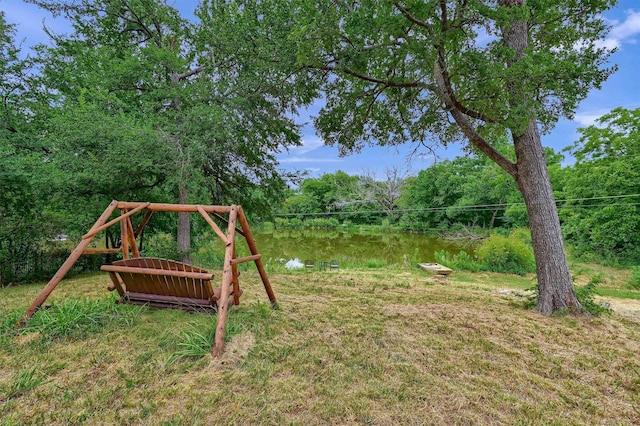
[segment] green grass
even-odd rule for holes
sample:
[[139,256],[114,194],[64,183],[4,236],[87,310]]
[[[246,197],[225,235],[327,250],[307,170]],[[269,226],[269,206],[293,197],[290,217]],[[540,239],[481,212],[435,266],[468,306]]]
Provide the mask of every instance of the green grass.
[[216,315],[118,305],[103,288],[110,282],[106,275],[83,276],[62,282],[47,302],[52,308],[39,311],[27,327],[15,331],[13,325],[43,284],[24,285],[0,290],[0,424],[205,424],[212,421],[237,424],[635,424],[640,420],[640,303],[633,299],[639,293],[626,289],[628,271],[582,266],[577,282],[598,281],[598,293],[607,297],[614,314],[596,318],[570,315],[545,317],[525,308],[515,295],[497,290],[531,288],[532,277],[486,273],[454,273],[447,281],[439,281],[420,269],[389,266],[372,269],[363,267],[330,271],[270,272],[270,278],[281,309],[271,310],[257,272],[249,270],[240,275],[244,292],[240,305],[229,310],[225,352],[219,360],[210,358]]
[[640,291],[636,290],[630,290],[610,288],[597,288],[595,292],[598,296],[612,297],[622,299],[627,299],[640,300]]
[[44,381],[44,377],[37,375],[35,366],[27,369],[20,371],[9,385],[5,392],[6,401],[20,396],[39,385]]

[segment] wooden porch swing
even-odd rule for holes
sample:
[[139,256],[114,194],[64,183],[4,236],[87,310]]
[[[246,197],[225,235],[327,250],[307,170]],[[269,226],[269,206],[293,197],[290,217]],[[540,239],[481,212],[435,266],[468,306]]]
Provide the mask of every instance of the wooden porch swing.
[[[238,263],[254,261],[272,306],[277,307],[276,300],[241,205],[219,206],[125,202],[113,200],[48,283],[28,308],[18,325],[25,324],[45,301],[82,254],[122,253],[123,259],[110,265],[103,265],[100,269],[109,273],[112,283],[107,289],[117,291],[122,303],[146,304],[154,307],[217,312],[218,316],[213,353],[214,358],[223,353],[226,320],[229,306],[238,304],[242,291],[239,284]],[[225,245],[225,253],[221,288],[212,288],[211,281],[214,276],[203,269],[172,260],[141,257],[136,240],[141,234],[152,214],[156,212],[199,213]],[[120,224],[121,248],[87,248],[98,233],[116,224]],[[236,254],[235,237],[236,232],[244,237],[251,252],[250,256],[238,258]],[[132,216],[139,212],[144,215],[134,232]],[[228,225],[225,234],[211,216]],[[108,221],[116,209],[121,214],[113,220]],[[236,228],[239,221],[240,229]]]

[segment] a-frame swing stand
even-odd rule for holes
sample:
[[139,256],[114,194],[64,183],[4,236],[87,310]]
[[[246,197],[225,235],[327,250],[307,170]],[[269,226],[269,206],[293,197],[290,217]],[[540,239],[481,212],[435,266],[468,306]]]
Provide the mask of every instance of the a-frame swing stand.
[[[180,307],[209,307],[218,312],[213,357],[221,355],[224,348],[225,328],[229,305],[238,304],[240,294],[237,264],[254,260],[272,306],[277,307],[276,300],[246,218],[241,205],[218,206],[132,202],[122,202],[113,200],[48,283],[28,308],[24,316],[17,324],[24,324],[46,300],[82,254],[122,253],[123,260],[110,265],[104,265],[101,269],[110,273],[113,284],[109,290],[117,290],[123,301],[131,301],[135,303],[147,303],[153,306]],[[165,259],[147,259],[140,256],[137,239],[155,211],[182,213],[199,213],[225,245],[225,253],[221,289],[212,289],[209,281],[214,277],[205,270]],[[87,248],[97,234],[118,223],[120,224],[121,244],[120,248]],[[251,252],[250,256],[240,258],[236,256],[235,234],[243,236]],[[139,212],[144,215],[134,231],[132,216]],[[224,233],[213,218],[228,225]],[[118,217],[108,221],[117,209],[120,213]]]

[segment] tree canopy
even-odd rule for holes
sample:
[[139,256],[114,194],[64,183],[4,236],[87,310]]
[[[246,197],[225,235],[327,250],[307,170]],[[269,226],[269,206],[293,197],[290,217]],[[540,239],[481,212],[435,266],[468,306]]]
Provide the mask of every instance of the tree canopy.
[[[202,4],[197,12],[199,21],[188,21],[165,1],[97,0],[93,1],[33,0],[32,2],[54,13],[66,16],[73,23],[73,33],[66,35],[52,35],[51,46],[39,46],[37,60],[41,67],[42,113],[48,117],[43,135],[52,154],[51,169],[60,203],[82,202],[90,216],[111,199],[144,199],[174,202],[201,202],[209,204],[243,204],[248,210],[264,215],[270,213],[270,205],[282,198],[286,184],[274,155],[282,149],[299,144],[300,138],[291,113],[301,101],[291,84],[284,84],[286,70],[252,60],[248,50],[253,45],[250,38],[225,30],[227,15],[212,13],[213,5]],[[182,251],[188,253],[190,248],[188,215],[180,215],[177,240]]]

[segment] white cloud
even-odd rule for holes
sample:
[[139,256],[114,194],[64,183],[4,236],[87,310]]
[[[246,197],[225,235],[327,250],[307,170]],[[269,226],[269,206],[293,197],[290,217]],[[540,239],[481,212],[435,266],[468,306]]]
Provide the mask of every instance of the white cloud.
[[599,43],[599,47],[609,47],[607,48],[615,47],[620,48],[623,42],[631,44],[635,44],[636,40],[632,38],[640,33],[640,13],[633,10],[628,10],[626,13],[626,18],[623,22],[617,21],[613,21],[611,30],[608,38]]
[[337,158],[326,158],[304,157],[285,157],[287,158],[279,159],[279,163],[312,163],[310,162],[317,163],[338,163],[344,160]]
[[626,19],[623,23],[615,25],[612,29],[610,35],[614,38],[623,40],[633,36],[640,33],[640,13],[633,10],[628,10]]
[[325,145],[322,139],[317,136],[302,136],[302,146],[289,148],[290,150],[296,154],[304,154],[314,150]]
[[618,39],[608,38],[604,40],[596,40],[595,44],[597,48],[606,48],[607,50],[611,50],[615,48],[618,49],[621,47],[621,43]]
[[611,111],[608,109],[598,109],[600,110],[589,111],[575,114],[574,121],[579,124],[583,126],[590,126],[596,124],[596,120]]

